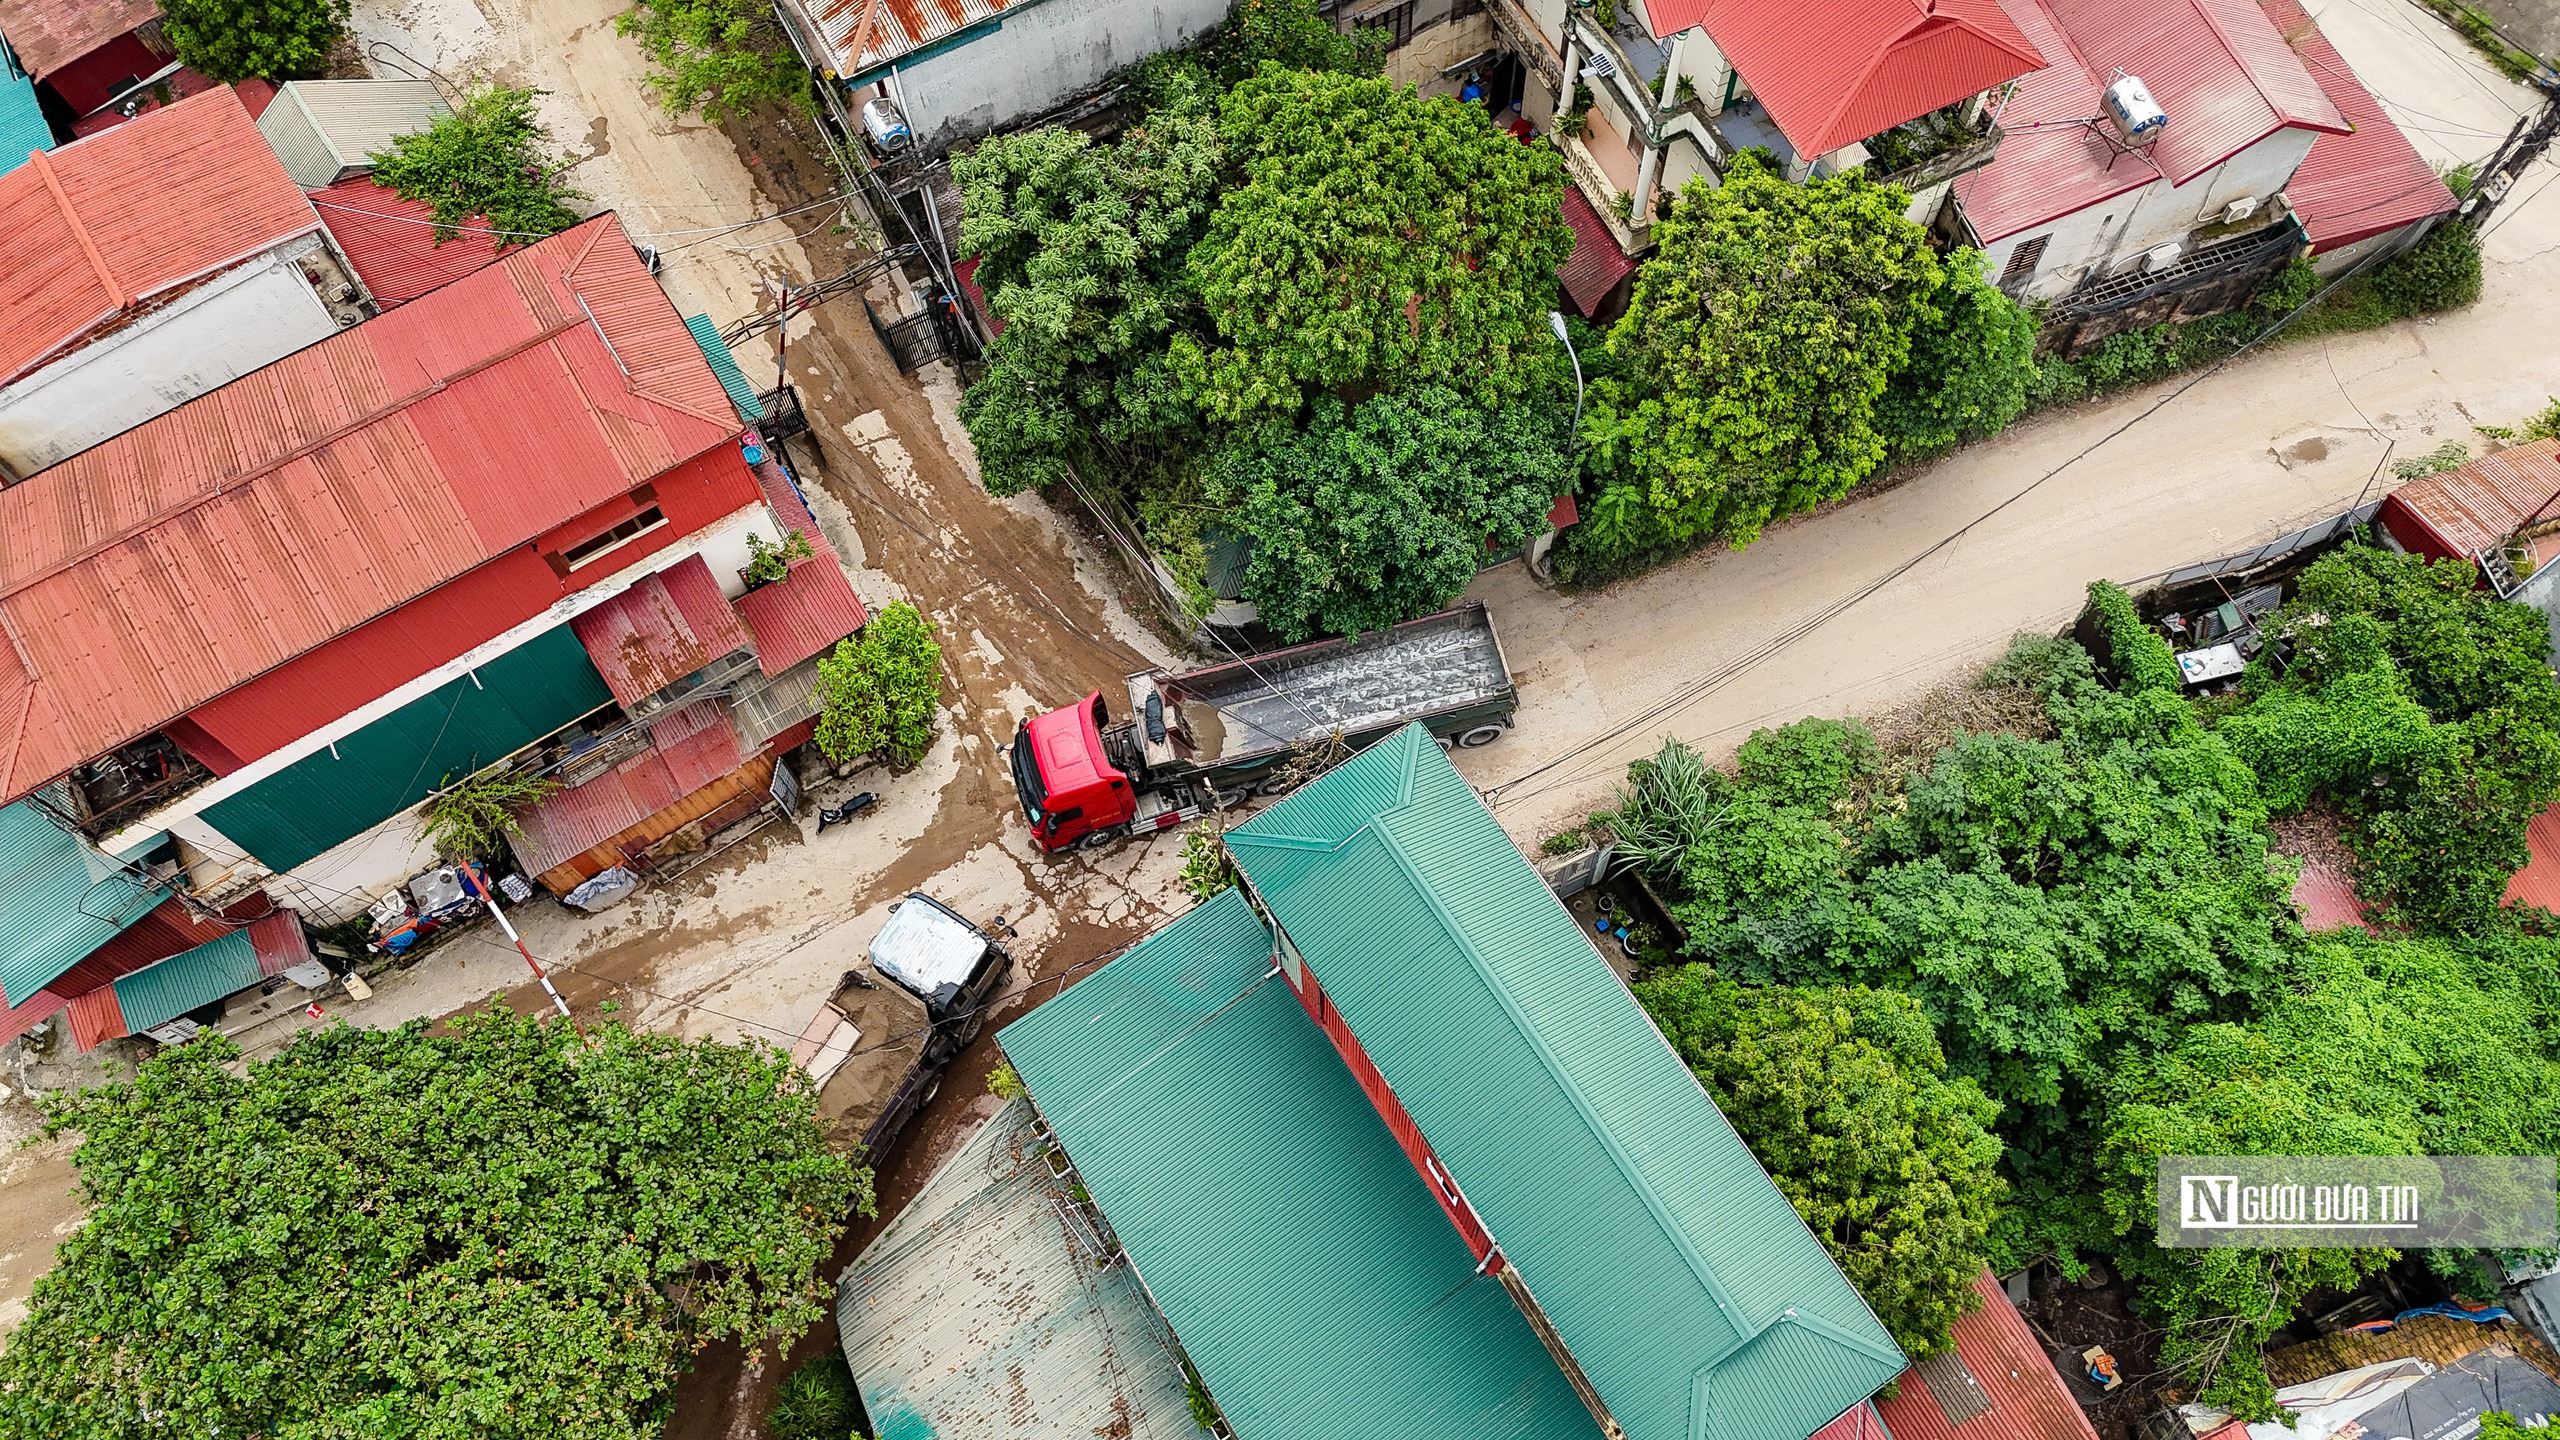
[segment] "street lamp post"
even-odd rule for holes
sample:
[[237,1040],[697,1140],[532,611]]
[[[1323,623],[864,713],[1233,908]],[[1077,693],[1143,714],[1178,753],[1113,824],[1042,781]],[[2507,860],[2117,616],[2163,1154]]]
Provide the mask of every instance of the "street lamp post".
[[1573,423],[1573,431],[1577,448],[1579,448],[1579,422],[1585,395],[1584,380],[1577,353],[1570,339],[1566,321],[1560,311],[1551,310],[1549,316],[1551,331],[1564,346],[1572,363],[1577,383],[1577,400]]

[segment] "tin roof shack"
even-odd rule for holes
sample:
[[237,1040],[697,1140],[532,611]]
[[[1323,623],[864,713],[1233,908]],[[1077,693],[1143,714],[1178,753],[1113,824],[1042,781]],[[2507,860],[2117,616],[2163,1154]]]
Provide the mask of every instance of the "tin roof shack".
[[372,154],[388,150],[397,138],[424,131],[451,111],[432,81],[402,79],[294,80],[283,85],[257,121],[259,130],[295,183],[309,191],[372,172]]
[[1066,1169],[1027,1101],[1014,1100],[989,1119],[845,1271],[838,1283],[836,1315],[841,1343],[878,1435],[932,1435],[944,1440],[1093,1440],[1094,1436],[1187,1437],[1197,1433],[1186,1399],[1187,1382],[1161,1317]]
[[1269,930],[1242,890],[1225,892],[1002,1032],[1002,1043],[1067,1157],[1238,1435],[1616,1435],[1648,1440],[1805,1440],[1904,1370],[1904,1357],[1561,905],[1419,725],[1374,746],[1227,835],[1248,887],[1277,925]]
[[24,479],[365,318],[352,276],[328,244],[314,208],[264,145],[240,100],[228,87],[189,98],[114,130],[35,156],[0,179],[0,483]]
[[778,10],[801,58],[829,84],[847,116],[873,97],[889,99],[902,111],[915,147],[938,154],[958,142],[1002,130],[1102,89],[1107,79],[1153,54],[1185,46],[1207,35],[1232,8],[1221,0],[815,0],[784,0]]
[[2097,1440],[2096,1432],[2054,1365],[2050,1352],[2037,1338],[1995,1277],[1986,1269],[1974,1282],[1982,1306],[1953,1325],[1954,1348],[1918,1363],[1902,1377],[1895,1396],[1874,1403],[1893,1440]]

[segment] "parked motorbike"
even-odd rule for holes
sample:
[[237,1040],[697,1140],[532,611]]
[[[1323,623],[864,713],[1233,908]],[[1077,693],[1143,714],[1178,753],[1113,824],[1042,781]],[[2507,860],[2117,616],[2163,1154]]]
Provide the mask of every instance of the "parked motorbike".
[[821,808],[818,813],[818,833],[822,833],[830,825],[844,823],[872,808],[878,803],[879,797],[875,792],[863,792],[849,798],[840,805]]

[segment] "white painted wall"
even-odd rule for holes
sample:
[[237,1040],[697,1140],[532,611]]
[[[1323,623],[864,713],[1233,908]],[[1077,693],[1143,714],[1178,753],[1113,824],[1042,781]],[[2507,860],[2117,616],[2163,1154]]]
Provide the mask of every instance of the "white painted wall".
[[895,67],[894,85],[911,130],[929,152],[989,133],[1095,90],[1110,76],[1155,53],[1186,46],[1225,20],[1232,0],[1041,0],[1004,11],[995,25],[960,44]]
[[1995,279],[2004,273],[2016,247],[2042,234],[2052,237],[2022,298],[2030,301],[2055,298],[2089,279],[2107,275],[2159,244],[2182,239],[2198,226],[2211,222],[2233,199],[2267,199],[2286,187],[2317,137],[2315,132],[2288,126],[2179,187],[2159,178],[2140,190],[2083,208],[2047,225],[2003,239],[1985,249],[1989,272]]
[[29,476],[338,331],[339,326],[290,254],[289,245],[235,268],[106,337],[0,390],[0,461],[19,477]]

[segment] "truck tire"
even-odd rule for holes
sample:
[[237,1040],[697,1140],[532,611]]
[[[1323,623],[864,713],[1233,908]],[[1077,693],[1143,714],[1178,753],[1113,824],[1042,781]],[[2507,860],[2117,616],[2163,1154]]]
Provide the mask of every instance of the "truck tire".
[[1455,737],[1455,745],[1465,748],[1476,748],[1488,744],[1501,737],[1505,727],[1499,724],[1486,724],[1466,730]]
[[1299,786],[1300,778],[1293,772],[1284,769],[1260,778],[1252,787],[1253,794],[1269,797],[1286,794]]
[[1220,810],[1232,810],[1241,807],[1251,795],[1250,787],[1242,785],[1235,786],[1218,788],[1213,793],[1214,806]]
[[1128,828],[1116,826],[1094,831],[1078,841],[1075,848],[1088,851],[1096,851],[1111,847],[1128,836]]

